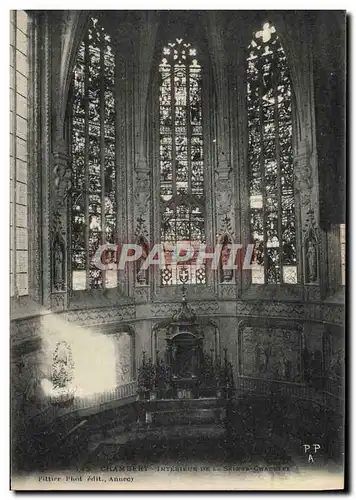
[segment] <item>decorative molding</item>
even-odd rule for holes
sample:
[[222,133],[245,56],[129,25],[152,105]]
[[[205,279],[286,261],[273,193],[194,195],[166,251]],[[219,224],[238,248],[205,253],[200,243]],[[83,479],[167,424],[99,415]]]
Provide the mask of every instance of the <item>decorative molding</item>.
[[222,283],[219,287],[219,296],[225,298],[235,298],[237,294],[237,286],[235,285]]
[[220,242],[223,240],[224,236],[228,236],[231,241],[230,240],[231,244],[233,242],[235,238],[235,234],[232,228],[231,219],[226,213],[225,215],[221,220],[221,224],[220,229],[217,235],[218,242]]
[[136,220],[137,222],[136,228],[134,233],[137,241],[142,235],[147,241],[149,237],[149,233],[147,228],[145,219],[140,215]]
[[299,302],[293,303],[287,303],[268,301],[264,301],[259,301],[247,302],[237,301],[236,306],[236,316],[256,316],[256,310],[261,317],[288,317],[297,319],[305,317],[305,305]]
[[[301,304],[261,301],[236,301],[235,314],[222,313],[226,301],[220,301],[193,302],[193,306],[198,317],[205,321],[209,315],[209,321],[213,321],[214,317],[225,316],[241,319],[243,321],[253,318],[258,314],[259,320],[264,323],[277,320],[290,322],[297,321],[304,323],[314,323],[336,325],[344,329],[345,321],[345,306],[338,304],[316,303]],[[136,314],[136,305],[124,305],[114,307],[52,313],[14,320],[10,324],[12,353],[28,352],[41,349],[41,338],[50,333],[45,323],[47,316],[52,316],[80,326],[99,326],[135,320],[140,321]],[[149,306],[152,319],[159,318],[170,318],[178,303],[163,303]]]
[[110,323],[118,321],[124,321],[136,318],[136,310],[134,305],[123,305],[123,306],[104,308],[91,309],[87,310],[66,311],[60,316],[65,320],[80,325],[86,326]]
[[135,289],[135,303],[148,303],[150,299],[150,289],[147,285],[145,286],[141,286],[136,286]]
[[[206,302],[193,302],[192,305],[197,315],[202,315],[213,314],[217,312],[219,308],[218,302],[208,301]],[[166,304],[162,303],[163,304],[157,304],[151,306],[151,313],[154,318],[159,317],[168,317],[172,315],[172,311],[177,307],[177,304],[171,303]]]
[[41,232],[42,240],[41,244],[42,296],[43,305],[50,309],[51,301],[51,257],[50,226],[52,207],[51,201],[52,191],[52,186],[51,171],[53,158],[51,154],[52,146],[52,94],[51,90],[52,86],[52,47],[51,32],[49,20],[50,12],[46,11],[39,23],[41,27],[41,36],[39,42],[41,47],[39,55],[41,59],[41,81],[40,88],[41,128],[41,147],[39,148],[41,152],[40,160],[41,166],[41,187],[38,191],[42,193],[41,208],[42,216],[41,224],[42,228]]
[[40,88],[41,80],[41,65],[39,56],[40,52],[40,21],[39,16],[29,16],[29,66],[30,70],[29,75],[28,95],[29,99],[34,105],[30,107],[28,119],[28,132],[29,170],[31,174],[28,179],[28,206],[29,204],[28,223],[29,261],[31,264],[29,267],[29,294],[36,302],[40,301],[42,287],[41,264],[41,221],[42,201],[39,195],[39,190],[42,164],[41,159],[41,132],[40,128],[41,104]]

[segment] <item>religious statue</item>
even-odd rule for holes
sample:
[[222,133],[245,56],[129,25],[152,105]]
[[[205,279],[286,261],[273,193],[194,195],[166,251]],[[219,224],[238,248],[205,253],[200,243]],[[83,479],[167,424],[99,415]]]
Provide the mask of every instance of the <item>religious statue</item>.
[[67,387],[73,378],[73,374],[74,366],[72,353],[71,348],[66,341],[61,341],[57,343],[56,348],[53,355],[52,376],[52,382],[54,388],[62,388]]
[[253,262],[259,264],[259,265],[263,265],[264,263],[264,257],[263,242],[257,239],[256,238],[255,242],[253,258]]
[[264,350],[259,344],[255,345],[255,368],[254,372],[258,374],[263,374],[266,372],[267,368],[267,358]]
[[71,177],[71,173],[69,168],[65,164],[61,163],[57,163],[54,169],[54,177],[55,177],[54,181],[57,197],[57,202],[58,206],[63,206],[67,196],[68,192],[72,188]]
[[287,362],[286,358],[285,358],[282,350],[279,351],[277,362],[276,365],[276,374],[279,380],[285,380],[286,376],[286,368]]
[[138,259],[137,267],[136,280],[138,284],[143,285],[147,285],[148,283],[148,269],[142,269],[142,267],[144,263],[148,256],[149,251],[147,246],[144,241],[144,240],[141,239],[139,243],[142,249],[142,254],[139,260]]
[[311,240],[309,240],[307,246],[306,259],[307,257],[307,276],[309,281],[314,283],[317,279],[317,252],[316,245],[315,241]]
[[64,290],[64,253],[62,247],[59,241],[56,241],[54,245],[53,260],[54,258],[54,270],[53,283],[56,290]]
[[149,171],[138,171],[136,179],[136,185],[135,202],[138,212],[140,215],[144,214],[147,210],[150,197],[150,187],[149,182],[150,184]]
[[232,279],[233,275],[233,271],[230,267],[230,269],[225,269],[224,267],[229,265],[230,254],[231,250],[229,243],[227,239],[225,239],[221,253],[222,272],[223,278],[222,282],[230,282]]

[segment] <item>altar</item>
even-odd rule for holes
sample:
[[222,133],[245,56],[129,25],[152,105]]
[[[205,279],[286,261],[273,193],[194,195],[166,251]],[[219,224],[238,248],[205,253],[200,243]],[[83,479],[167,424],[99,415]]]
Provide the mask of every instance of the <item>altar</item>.
[[154,361],[144,353],[138,376],[139,395],[141,399],[151,400],[162,399],[230,398],[233,390],[233,379],[232,366],[227,357],[227,351],[224,349],[224,356],[213,350],[207,352],[204,348],[204,327],[197,319],[195,311],[188,305],[185,290],[183,286],[183,294],[179,309],[173,313],[171,320],[166,330],[165,349],[163,353],[156,351]]

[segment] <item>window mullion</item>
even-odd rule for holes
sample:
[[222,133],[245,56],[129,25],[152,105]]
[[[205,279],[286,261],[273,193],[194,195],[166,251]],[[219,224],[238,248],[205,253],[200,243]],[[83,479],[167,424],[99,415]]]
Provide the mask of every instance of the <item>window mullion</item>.
[[189,63],[187,59],[186,66],[186,120],[187,142],[187,164],[188,186],[188,194],[192,196],[192,186],[191,155],[191,137],[190,114],[190,80]]
[[273,78],[274,106],[274,125],[275,129],[276,151],[277,179],[278,213],[278,232],[279,252],[279,256],[280,282],[283,283],[283,252],[282,229],[282,194],[281,171],[280,151],[279,128],[278,98],[277,76],[274,71]]
[[259,82],[259,124],[260,144],[261,148],[260,159],[261,183],[262,198],[263,212],[263,251],[264,273],[264,282],[267,283],[268,272],[267,263],[268,265],[267,252],[267,228],[266,199],[266,193],[265,170],[264,145],[263,113],[263,79],[262,74],[263,70],[262,63],[259,68],[259,72],[258,76]]
[[89,51],[89,38],[87,34],[85,41],[84,64],[84,170],[85,168],[84,177],[84,198],[85,242],[85,265],[86,275],[85,288],[89,288],[89,66],[90,62]]
[[171,68],[171,98],[172,120],[172,176],[172,185],[173,199],[175,199],[177,193],[176,184],[176,159],[175,136],[175,88],[174,67],[174,63],[172,63]]
[[[101,37],[100,58],[100,161],[101,183],[101,243],[104,244],[106,243],[105,219],[105,70],[104,53],[105,47],[104,40],[104,36],[103,32]],[[105,287],[105,271],[102,271],[102,279],[103,287]]]

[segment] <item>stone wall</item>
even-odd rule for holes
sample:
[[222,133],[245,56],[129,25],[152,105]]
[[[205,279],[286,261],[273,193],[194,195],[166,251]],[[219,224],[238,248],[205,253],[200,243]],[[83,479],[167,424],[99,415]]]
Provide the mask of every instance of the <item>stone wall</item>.
[[27,219],[27,176],[28,162],[27,139],[28,129],[27,125],[28,109],[28,25],[27,14],[22,10],[10,12],[10,150],[10,282],[11,296],[20,296],[28,294],[28,242]]

